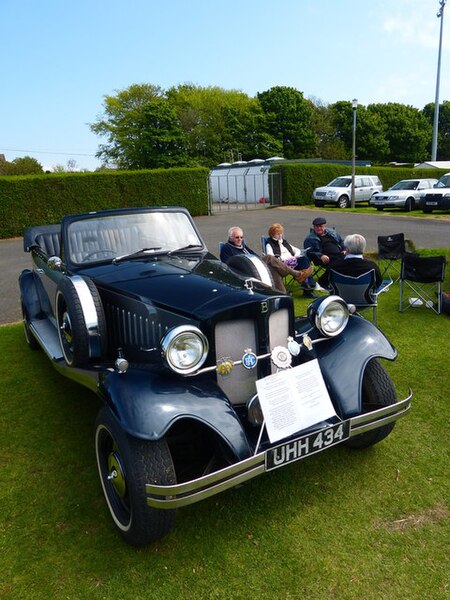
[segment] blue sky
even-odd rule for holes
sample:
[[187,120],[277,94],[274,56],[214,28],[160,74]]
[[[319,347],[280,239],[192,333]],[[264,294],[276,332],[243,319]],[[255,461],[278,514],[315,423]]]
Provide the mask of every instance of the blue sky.
[[[87,127],[102,113],[103,98],[136,83],[149,83],[166,88],[188,82],[203,86],[217,85],[226,89],[237,89],[253,96],[276,85],[293,86],[307,97],[327,103],[355,98],[363,105],[375,102],[399,102],[421,108],[435,99],[440,20],[436,17],[440,0],[282,0],[278,2],[263,0],[217,2],[202,0],[156,2],[152,0],[78,0],[72,3],[55,0],[0,0],[2,31],[0,38],[2,89],[0,96],[0,151],[9,160],[26,155],[35,157],[46,169],[75,160],[78,168],[94,169],[99,163],[94,155],[102,140]],[[440,101],[450,100],[450,3],[445,7],[441,70]]]

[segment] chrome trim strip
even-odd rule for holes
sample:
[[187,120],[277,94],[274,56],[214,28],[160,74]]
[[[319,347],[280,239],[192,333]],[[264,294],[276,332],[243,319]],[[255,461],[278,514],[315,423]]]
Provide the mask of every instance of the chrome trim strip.
[[97,334],[99,325],[98,320],[96,307],[91,293],[84,279],[81,276],[75,275],[70,277],[71,282],[72,282],[79,297],[87,330],[89,335]]
[[[153,508],[166,509],[174,509],[200,501],[260,475],[265,472],[265,451],[210,474],[184,483],[167,486],[152,484],[146,484],[147,504]],[[378,410],[351,418],[347,420],[350,424],[350,437],[354,436],[389,423],[405,415],[409,410],[411,406],[412,391],[410,389],[408,397],[401,401]]]

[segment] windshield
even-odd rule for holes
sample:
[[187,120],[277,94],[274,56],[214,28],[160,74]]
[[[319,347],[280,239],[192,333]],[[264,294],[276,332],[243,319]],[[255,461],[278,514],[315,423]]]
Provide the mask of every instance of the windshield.
[[440,178],[436,186],[437,187],[450,187],[450,174],[446,174]]
[[330,183],[329,183],[327,187],[348,187],[351,183],[351,178],[343,177],[337,177]]
[[185,213],[156,211],[149,212],[122,214],[107,216],[95,216],[72,222],[68,227],[68,247],[66,252],[71,262],[78,263],[89,263],[113,259],[120,256],[136,253],[146,255],[159,254],[186,248],[203,248],[203,243],[194,228],[189,218]]
[[403,180],[398,182],[389,189],[396,190],[413,190],[417,189],[419,182],[418,180]]

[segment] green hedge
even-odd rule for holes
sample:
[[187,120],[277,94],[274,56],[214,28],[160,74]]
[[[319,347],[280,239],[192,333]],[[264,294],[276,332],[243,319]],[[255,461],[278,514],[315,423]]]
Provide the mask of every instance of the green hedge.
[[[351,175],[351,167],[329,163],[325,164],[295,164],[277,165],[271,168],[271,173],[280,171],[282,180],[282,204],[287,205],[313,205],[312,193],[315,188],[326,185],[338,176]],[[438,179],[447,171],[440,169],[421,169],[393,167],[356,167],[356,174],[371,174],[378,175],[385,190],[401,179],[422,178],[434,178]]]
[[59,222],[64,215],[120,207],[164,205],[179,205],[188,209],[193,216],[208,214],[208,195],[207,186],[208,170],[204,168],[181,168],[133,171],[116,171],[97,173],[79,173],[53,174],[33,176],[0,176],[0,238],[22,236],[25,228],[31,226]]

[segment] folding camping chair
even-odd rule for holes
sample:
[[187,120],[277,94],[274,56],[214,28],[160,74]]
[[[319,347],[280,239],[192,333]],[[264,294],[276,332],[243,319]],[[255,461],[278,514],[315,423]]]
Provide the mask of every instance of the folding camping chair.
[[390,286],[393,282],[392,280],[386,281],[378,288],[376,288],[375,277],[375,271],[373,269],[356,277],[342,274],[330,268],[330,284],[333,292],[343,298],[346,303],[355,305],[358,311],[372,308],[372,322],[376,326],[377,318],[377,314],[378,298],[379,294],[387,291]]
[[399,309],[401,313],[407,308],[414,306],[425,306],[432,309],[436,314],[440,314],[442,310],[442,292],[445,275],[446,265],[446,256],[423,257],[412,254],[405,254],[402,259],[400,278],[400,304]]
[[[378,260],[383,279],[388,277],[396,282],[400,277],[401,264],[400,262],[403,256],[406,252],[405,238],[403,233],[398,233],[385,236],[377,236],[378,252]],[[395,277],[393,277],[391,271],[395,272]]]

